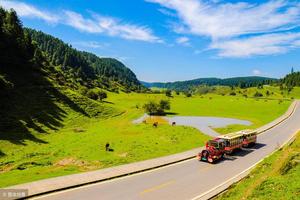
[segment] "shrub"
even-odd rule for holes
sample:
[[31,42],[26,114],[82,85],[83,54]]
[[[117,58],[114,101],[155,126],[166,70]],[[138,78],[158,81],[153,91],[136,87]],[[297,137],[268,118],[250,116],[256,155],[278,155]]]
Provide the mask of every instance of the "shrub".
[[98,100],[103,101],[103,99],[107,98],[107,93],[104,91],[97,89],[90,89],[92,90],[88,90],[86,94],[87,97],[94,100]]
[[155,114],[159,114],[160,115],[165,113],[165,110],[170,110],[170,102],[167,100],[160,100],[160,102],[149,101],[148,103],[144,104],[143,108],[145,109],[145,112],[151,115]]
[[186,92],[185,95],[187,97],[191,97],[193,95],[189,92]]
[[158,109],[157,103],[156,103],[152,101],[149,102],[145,104],[144,104],[143,108],[145,109],[145,112],[151,115],[157,113],[157,107]]
[[86,94],[88,98],[95,100],[99,99],[98,98],[97,94],[96,94],[95,90],[89,90]]
[[257,91],[256,92],[254,95],[254,97],[263,97],[263,94]]
[[159,102],[159,106],[161,110],[170,110],[170,102],[167,100],[162,100]]
[[98,97],[102,102],[102,100],[107,98],[107,93],[103,91],[99,91],[98,93]]
[[230,91],[230,96],[236,96],[236,94],[233,90],[231,93]]
[[166,90],[165,94],[166,94],[167,97],[172,97],[172,91],[170,90]]

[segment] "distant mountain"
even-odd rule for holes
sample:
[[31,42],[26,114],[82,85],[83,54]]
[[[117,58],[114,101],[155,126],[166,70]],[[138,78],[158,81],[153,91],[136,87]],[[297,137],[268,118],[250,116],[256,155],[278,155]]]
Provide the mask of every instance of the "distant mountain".
[[194,86],[203,85],[213,86],[217,85],[228,86],[239,86],[244,88],[249,87],[251,87],[263,84],[268,84],[272,82],[278,81],[277,79],[265,77],[254,76],[251,76],[247,77],[238,77],[221,79],[219,78],[202,78],[184,81],[168,82],[165,83],[161,82],[145,82],[141,81],[141,82],[144,86],[149,88],[152,87],[165,88],[175,90],[187,90]]

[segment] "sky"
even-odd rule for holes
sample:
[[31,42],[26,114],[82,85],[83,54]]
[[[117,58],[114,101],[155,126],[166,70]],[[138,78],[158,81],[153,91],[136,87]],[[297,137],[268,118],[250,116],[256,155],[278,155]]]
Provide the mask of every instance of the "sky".
[[14,8],[22,21],[24,26],[36,29],[52,35],[70,44],[76,49],[91,52],[101,57],[110,57],[117,58],[133,71],[139,80],[152,82],[157,81],[162,82],[184,80],[207,77],[217,77],[221,78],[241,76],[263,76],[279,78],[290,72],[292,67],[295,71],[300,70],[300,0],[257,0],[245,1],[233,0],[229,1],[215,0],[91,0],[26,0],[22,1],[10,0],[0,0],[0,5],[6,9]]

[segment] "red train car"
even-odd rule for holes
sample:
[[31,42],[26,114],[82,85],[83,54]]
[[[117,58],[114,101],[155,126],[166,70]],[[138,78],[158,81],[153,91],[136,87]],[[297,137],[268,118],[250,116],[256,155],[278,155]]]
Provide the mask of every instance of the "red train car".
[[223,154],[230,154],[236,149],[242,148],[243,147],[247,147],[256,143],[257,136],[257,132],[249,130],[245,130],[243,131],[235,132],[230,134],[222,135],[212,140],[209,140],[206,144],[206,149],[201,152],[197,155],[197,159],[201,161],[206,161],[210,163],[212,163],[220,159],[225,155]]

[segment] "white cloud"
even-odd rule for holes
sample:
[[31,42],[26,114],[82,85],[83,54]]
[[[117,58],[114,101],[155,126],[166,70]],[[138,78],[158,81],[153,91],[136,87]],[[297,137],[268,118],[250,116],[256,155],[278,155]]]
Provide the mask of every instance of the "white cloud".
[[288,1],[280,0],[269,1],[265,3],[257,4],[251,4],[242,2],[234,3],[215,3],[211,1],[195,0],[147,0],[150,2],[158,3],[162,6],[176,11],[181,20],[186,32],[189,32],[193,34],[207,36],[215,39],[222,38],[226,38],[245,34],[275,31],[276,30],[285,30],[299,25],[300,19],[300,7],[299,3],[297,4],[288,3]]
[[107,35],[114,36],[118,36],[125,39],[132,40],[137,40],[151,42],[162,42],[162,40],[155,36],[150,28],[143,26],[139,26],[127,23],[123,23],[116,19],[111,17],[105,17],[95,14],[90,18],[84,18],[81,14],[71,11],[65,11],[66,18],[65,23],[81,31],[92,33],[103,33]]
[[81,41],[77,42],[74,42],[71,44],[82,47],[95,48],[93,49],[108,47],[106,46],[111,46],[107,43],[100,43],[96,41]]
[[299,47],[300,33],[279,33],[277,34],[270,34],[255,36],[249,38],[235,39],[230,40],[220,41],[213,42],[210,46],[211,49],[217,49],[220,57],[249,57],[257,55],[271,55],[284,53],[294,48]]
[[189,38],[184,36],[182,37],[180,37],[176,39],[176,43],[179,44],[183,45],[188,46],[190,45],[189,40]]
[[33,6],[20,2],[16,1],[12,1],[0,0],[0,4],[3,8],[7,9],[11,9],[12,8],[16,11],[18,15],[23,17],[38,18],[50,23],[56,23],[58,22],[60,18],[56,15],[50,13],[39,9]]
[[262,74],[262,72],[260,70],[256,69],[255,69],[252,71],[253,75],[258,76]]
[[223,57],[248,57],[258,55],[267,55],[284,53],[295,47],[299,47],[299,40],[291,39],[299,34],[294,28],[300,27],[300,3],[296,1],[280,0],[272,0],[262,3],[248,3],[244,2],[228,3],[226,1],[204,0],[146,0],[146,1],[159,4],[163,7],[175,11],[180,22],[173,22],[173,30],[178,33],[192,34],[202,37],[206,37],[211,40],[210,49],[214,49],[218,50],[218,54]]
[[94,13],[91,17],[87,18],[76,12],[68,10],[62,11],[64,12],[51,13],[44,10],[41,10],[31,5],[24,3],[16,1],[12,1],[0,0],[0,5],[7,9],[13,8],[17,13],[19,15],[23,17],[35,18],[39,18],[52,23],[58,23],[67,25],[77,29],[81,31],[90,33],[99,34],[103,34],[111,36],[115,36],[129,40],[135,40],[148,42],[159,43],[163,42],[160,38],[154,35],[152,30],[145,26],[136,25],[129,23],[123,22],[114,18],[110,17],[104,17]]

